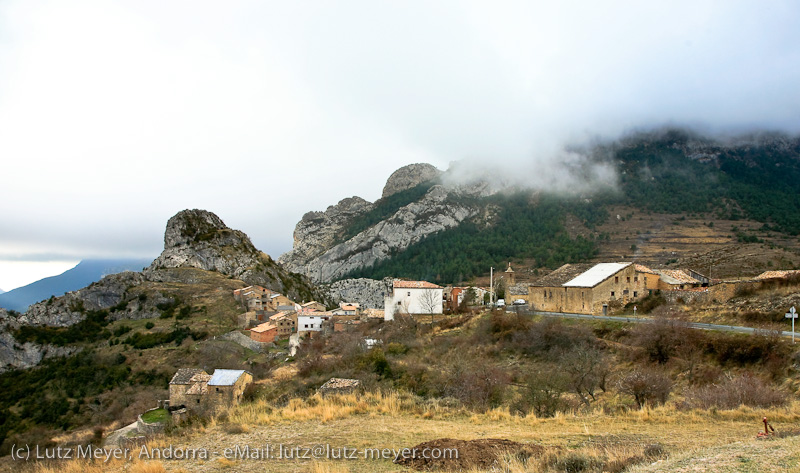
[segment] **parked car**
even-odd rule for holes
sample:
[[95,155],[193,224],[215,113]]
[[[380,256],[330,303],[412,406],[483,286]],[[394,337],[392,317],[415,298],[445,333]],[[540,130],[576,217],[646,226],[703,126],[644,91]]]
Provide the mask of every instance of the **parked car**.
[[513,305],[525,305],[527,302],[523,299],[517,299],[513,301]]
[[506,304],[504,299],[498,299],[496,303],[496,307],[504,307]]

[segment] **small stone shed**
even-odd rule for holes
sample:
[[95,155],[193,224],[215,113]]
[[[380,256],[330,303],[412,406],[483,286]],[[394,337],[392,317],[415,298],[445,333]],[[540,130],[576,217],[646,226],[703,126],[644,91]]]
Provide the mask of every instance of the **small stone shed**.
[[361,381],[356,379],[331,378],[318,389],[318,392],[324,395],[333,394],[348,394],[357,390],[361,387]]

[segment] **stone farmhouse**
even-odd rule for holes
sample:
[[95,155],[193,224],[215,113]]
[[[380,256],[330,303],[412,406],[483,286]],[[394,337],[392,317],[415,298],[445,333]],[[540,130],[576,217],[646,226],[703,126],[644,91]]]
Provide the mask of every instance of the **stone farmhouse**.
[[201,413],[213,411],[222,408],[237,404],[241,401],[245,388],[254,381],[252,374],[243,370],[237,370],[217,369],[212,376],[200,369],[183,368],[178,370],[170,382],[169,386],[170,398],[170,407],[184,406],[188,409]]
[[273,343],[278,337],[278,327],[271,321],[260,324],[254,327],[249,330],[251,339],[258,342],[265,343]]
[[384,320],[393,320],[396,313],[413,314],[439,314],[443,313],[443,294],[444,288],[426,281],[406,281],[394,280],[391,293],[385,299]]
[[567,264],[529,285],[528,300],[530,307],[535,310],[600,315],[607,315],[610,308],[620,307],[630,302],[646,297],[651,291],[655,276],[650,273],[638,271],[637,266],[632,263]]

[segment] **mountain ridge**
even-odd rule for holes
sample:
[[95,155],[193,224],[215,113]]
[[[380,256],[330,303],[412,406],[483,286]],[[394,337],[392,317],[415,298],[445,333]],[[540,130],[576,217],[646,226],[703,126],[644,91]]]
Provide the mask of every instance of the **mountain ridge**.
[[32,304],[45,300],[52,296],[60,296],[68,292],[77,290],[101,279],[106,275],[126,271],[137,271],[150,264],[150,259],[85,259],[72,268],[58,275],[44,278],[29,284],[4,293],[0,290],[0,307],[20,312],[24,311]]
[[[588,190],[577,184],[573,193],[536,188],[517,178],[491,178],[478,173],[466,179],[457,179],[465,166],[454,166],[424,187],[421,195],[409,195],[412,186],[365,206],[330,225],[324,218],[311,223],[303,219],[296,225],[294,249],[280,256],[280,262],[320,283],[349,278],[381,279],[387,276],[431,279],[441,283],[455,283],[483,273],[488,267],[505,265],[507,261],[528,262],[535,268],[552,268],[567,262],[586,261],[605,253],[609,243],[621,247],[614,231],[608,232],[609,223],[622,217],[613,211],[623,206],[638,209],[643,213],[743,223],[741,228],[728,224],[735,244],[768,240],[752,234],[760,229],[791,238],[800,232],[800,204],[795,196],[800,190],[800,139],[785,134],[765,132],[722,138],[707,137],[686,129],[667,128],[632,133],[614,141],[568,150],[583,157],[563,170],[575,182],[589,183]],[[585,174],[602,167],[614,169],[616,185],[602,187]],[[376,209],[404,194],[408,198],[390,212],[375,220]],[[648,239],[662,227],[657,226],[626,238]],[[538,241],[532,246],[518,230],[527,226]],[[417,164],[403,167],[391,175],[413,174]],[[628,243],[629,250],[618,257],[635,258],[637,245]],[[660,257],[652,263],[664,264],[674,258]],[[546,234],[536,233],[543,226],[550,227]],[[314,252],[297,251],[313,245]],[[582,226],[578,235],[569,229]],[[453,216],[447,209],[458,209]]]

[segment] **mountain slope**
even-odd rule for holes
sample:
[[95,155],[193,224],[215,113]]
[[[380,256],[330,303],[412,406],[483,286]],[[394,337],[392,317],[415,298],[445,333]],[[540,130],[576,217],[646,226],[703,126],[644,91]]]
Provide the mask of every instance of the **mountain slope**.
[[[665,231],[664,220],[678,226],[688,218],[709,224],[724,223],[724,228],[711,231],[711,238],[726,242],[712,249],[736,254],[732,246],[762,243],[771,252],[777,244],[786,247],[766,260],[752,263],[753,270],[773,259],[781,265],[796,265],[800,258],[795,237],[800,231],[800,139],[772,133],[753,134],[724,140],[705,137],[686,130],[667,129],[633,134],[617,141],[574,151],[583,156],[581,164],[567,171],[591,184],[582,167],[604,166],[616,173],[616,185],[610,187],[586,185],[571,193],[529,188],[519,178],[516,185],[498,186],[499,178],[484,176],[460,183],[454,176],[463,174],[463,166],[455,166],[438,180],[420,187],[426,194],[411,194],[409,189],[382,198],[365,211],[338,222],[334,232],[340,238],[318,239],[317,234],[331,231],[324,221],[315,221],[315,229],[302,220],[295,231],[295,249],[314,241],[315,253],[290,252],[280,257],[294,270],[323,283],[349,277],[383,278],[388,276],[422,278],[441,283],[458,282],[486,272],[490,266],[500,267],[512,260],[533,268],[554,268],[563,263],[592,260],[600,255],[617,259],[638,259],[640,241],[656,238]],[[652,263],[662,265],[681,257],[704,260],[701,240],[680,254],[661,253]],[[616,224],[639,214],[664,216],[630,233]],[[403,196],[398,207],[387,206],[388,201]],[[379,208],[390,210],[376,215]],[[456,219],[450,209],[458,209]]]
[[53,296],[60,296],[68,292],[77,290],[99,280],[105,275],[128,271],[139,271],[150,264],[150,260],[144,259],[119,259],[93,260],[82,260],[78,265],[59,275],[45,278],[22,287],[4,293],[0,292],[0,307],[10,310],[25,311],[29,305],[49,298]]

